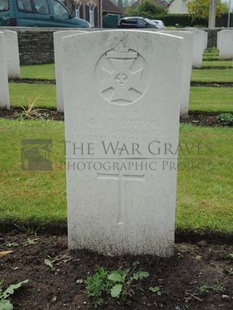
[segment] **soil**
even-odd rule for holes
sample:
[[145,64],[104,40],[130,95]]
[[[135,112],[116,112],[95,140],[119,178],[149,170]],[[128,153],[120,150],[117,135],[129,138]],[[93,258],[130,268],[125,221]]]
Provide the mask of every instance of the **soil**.
[[[52,85],[56,84],[56,82],[55,80],[41,79],[31,79],[27,78],[25,79],[10,79],[9,82],[12,83],[16,83],[21,84],[19,83],[36,84],[52,84]],[[233,83],[231,82],[193,82],[192,80],[191,85],[191,86],[210,87],[233,87]],[[200,68],[200,70],[203,69],[207,69],[205,68]],[[211,66],[210,68],[212,69]]]
[[[49,119],[57,121],[64,121],[64,114],[60,112],[54,111],[56,110],[42,109],[38,109],[40,108],[33,109],[30,113],[26,113],[28,112],[22,108],[12,108],[8,110],[6,109],[0,109],[0,118],[13,119]],[[217,116],[221,113],[213,112],[190,112],[188,116],[186,117],[181,117],[181,122],[186,123],[187,123],[199,126],[233,126],[224,123],[220,123],[217,119]]]
[[[0,279],[4,279],[4,288],[11,284],[28,279],[29,283],[25,285],[14,294],[12,301],[15,310],[56,310],[67,309],[71,310],[82,309],[95,309],[85,292],[84,280],[95,272],[97,266],[102,266],[107,270],[116,270],[120,268],[124,269],[132,267],[135,261],[139,261],[141,270],[149,273],[149,277],[143,280],[140,285],[141,290],[136,291],[136,294],[132,296],[130,306],[122,305],[119,300],[104,296],[105,302],[99,309],[115,309],[143,310],[149,309],[182,310],[186,309],[195,310],[233,310],[233,259],[230,254],[233,254],[233,245],[212,244],[204,240],[200,241],[195,244],[182,243],[176,244],[174,257],[168,258],[160,258],[152,256],[130,256],[108,257],[84,250],[74,251],[67,250],[67,235],[34,235],[30,236],[21,232],[12,231],[0,235],[0,251],[12,250],[13,252],[0,258]],[[45,264],[44,259],[49,256],[56,259],[53,270]],[[150,291],[149,287],[160,286],[161,296]],[[29,244],[28,239],[34,240],[35,244]],[[203,285],[209,285],[209,289],[203,289]],[[200,286],[204,292],[200,292]]]

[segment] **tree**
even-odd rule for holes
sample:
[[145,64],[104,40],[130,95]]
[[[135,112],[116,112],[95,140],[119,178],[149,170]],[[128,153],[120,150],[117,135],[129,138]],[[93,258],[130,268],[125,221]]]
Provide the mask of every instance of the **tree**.
[[163,15],[167,13],[167,11],[166,7],[163,6],[156,3],[152,0],[144,0],[134,9],[130,8],[125,10],[125,16],[140,16],[153,19],[156,15]]
[[[187,8],[188,12],[192,17],[193,20],[200,18],[203,19],[208,20],[209,17],[210,3],[211,0],[193,0],[189,2],[188,1]],[[220,16],[228,12],[228,6],[226,3],[222,3],[221,0],[217,0],[216,9],[216,16]]]

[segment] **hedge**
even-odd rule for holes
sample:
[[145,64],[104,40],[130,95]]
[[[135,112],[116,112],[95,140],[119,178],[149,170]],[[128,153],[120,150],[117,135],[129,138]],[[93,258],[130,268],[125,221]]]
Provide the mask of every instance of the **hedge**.
[[[192,20],[191,16],[188,14],[168,14],[164,15],[157,15],[152,18],[154,19],[158,19],[163,21],[166,26],[170,26],[183,27],[197,26],[208,27],[208,21],[203,19],[197,19],[193,21]],[[227,27],[228,14],[225,14],[220,17],[216,19],[216,27]],[[231,27],[233,27],[233,13],[231,13]]]

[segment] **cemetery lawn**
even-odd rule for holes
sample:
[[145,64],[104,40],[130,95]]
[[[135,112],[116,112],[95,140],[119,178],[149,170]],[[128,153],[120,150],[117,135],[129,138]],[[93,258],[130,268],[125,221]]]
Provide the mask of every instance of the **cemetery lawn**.
[[216,69],[219,68],[233,68],[233,60],[219,60],[215,61],[203,61],[203,67],[216,68]]
[[215,83],[222,82],[220,83],[229,82],[233,83],[233,68],[231,68],[229,69],[204,69],[193,69],[192,72],[192,76],[191,80],[194,82],[201,82]]
[[[59,121],[42,120],[32,121],[8,120],[0,119],[0,146],[1,150],[0,172],[0,202],[0,227],[14,223],[26,227],[32,225],[39,228],[55,224],[66,226],[66,202],[64,156],[64,123]],[[202,230],[213,230],[228,233],[233,232],[232,183],[232,177],[233,173],[231,164],[233,131],[230,127],[198,127],[182,124],[180,130],[180,142],[183,147],[179,155],[178,189],[177,200],[177,228],[181,229]],[[52,153],[53,171],[30,171],[21,169],[21,139],[52,139]]]
[[[233,82],[233,63],[231,60],[227,61],[220,61],[203,61],[203,67],[207,66],[208,67],[212,65],[213,69],[193,69],[192,77],[192,81],[197,82]],[[37,65],[21,66],[21,79],[34,79],[51,80],[55,80],[55,73],[54,64],[46,64],[44,65]],[[214,67],[227,67],[224,69],[219,69]]]
[[190,111],[213,112],[232,112],[233,110],[233,87],[219,87],[221,88],[215,87],[191,87],[190,96]]
[[33,103],[33,106],[36,107],[44,108],[55,109],[56,99],[56,85],[38,84],[16,83],[11,83],[9,84],[10,94],[10,99],[12,107],[18,107],[23,106],[26,108]]
[[[34,102],[34,107],[37,108],[49,109],[56,110],[56,85],[40,84],[14,83],[10,83],[10,98],[12,107],[20,107],[24,106],[27,110],[28,105]],[[191,87],[190,96],[190,112],[194,111],[209,112],[233,112],[233,87],[197,87]]]
[[54,64],[45,64],[41,65],[29,65],[21,66],[21,78],[24,79],[43,79],[54,80],[55,78],[55,68]]

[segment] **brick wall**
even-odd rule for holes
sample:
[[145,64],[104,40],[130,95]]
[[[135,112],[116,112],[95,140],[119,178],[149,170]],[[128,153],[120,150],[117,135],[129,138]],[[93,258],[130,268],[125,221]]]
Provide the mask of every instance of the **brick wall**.
[[53,36],[53,32],[49,31],[29,31],[25,32],[18,32],[18,37],[20,57],[20,64],[33,64],[54,63],[54,55]]
[[54,61],[53,32],[57,31],[66,30],[71,30],[73,29],[53,28],[35,28],[7,27],[9,28],[4,27],[0,27],[0,32],[2,28],[3,29],[9,29],[7,30],[17,31],[18,35],[19,48],[20,58],[20,65],[27,64],[38,64],[53,63]]

